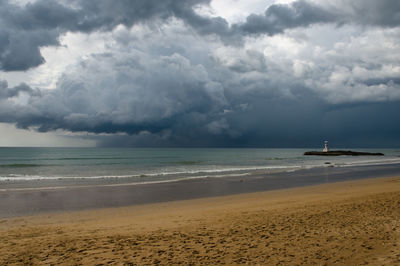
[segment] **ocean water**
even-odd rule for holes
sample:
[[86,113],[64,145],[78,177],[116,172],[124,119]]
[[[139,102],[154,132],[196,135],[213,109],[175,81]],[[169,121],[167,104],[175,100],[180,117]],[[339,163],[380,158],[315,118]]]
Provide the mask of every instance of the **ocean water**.
[[76,185],[105,183],[110,184],[117,183],[140,183],[165,182],[185,179],[214,177],[241,176],[264,173],[271,173],[319,167],[343,167],[365,165],[400,163],[400,149],[352,149],[359,151],[382,152],[386,156],[342,156],[336,157],[314,156],[304,156],[303,153],[308,150],[320,150],[318,149],[255,149],[191,148],[0,148],[0,189],[13,184],[49,182],[53,185],[61,184]]

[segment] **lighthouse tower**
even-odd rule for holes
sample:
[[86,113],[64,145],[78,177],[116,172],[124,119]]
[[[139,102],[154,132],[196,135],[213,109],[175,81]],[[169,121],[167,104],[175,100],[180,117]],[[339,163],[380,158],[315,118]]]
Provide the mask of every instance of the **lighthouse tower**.
[[323,152],[328,152],[329,150],[328,145],[328,141],[324,141],[324,147]]

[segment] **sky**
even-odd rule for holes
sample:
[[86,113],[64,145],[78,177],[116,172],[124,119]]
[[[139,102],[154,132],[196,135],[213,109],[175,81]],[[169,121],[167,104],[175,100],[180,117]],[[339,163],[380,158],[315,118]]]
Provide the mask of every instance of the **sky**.
[[326,139],[335,147],[400,147],[400,1],[396,0],[159,0],[0,0],[0,146],[75,146],[125,147],[320,147]]

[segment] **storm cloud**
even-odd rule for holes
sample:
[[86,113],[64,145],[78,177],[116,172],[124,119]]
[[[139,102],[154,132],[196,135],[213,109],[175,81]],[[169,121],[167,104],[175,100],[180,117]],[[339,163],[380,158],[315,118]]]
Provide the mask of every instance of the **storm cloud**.
[[202,0],[176,1],[172,0],[162,1],[149,0],[129,1],[88,0],[64,1],[39,0],[22,6],[6,1],[0,1],[0,69],[5,71],[26,70],[44,63],[44,59],[41,54],[39,48],[44,46],[59,45],[59,36],[67,32],[77,32],[108,31],[119,25],[131,26],[136,23],[152,20],[163,20],[173,17],[183,17],[187,21],[193,21],[198,18],[192,10],[195,5],[208,3],[209,1]]
[[148,0],[127,1],[91,0],[57,1],[45,0],[38,0],[22,6],[6,1],[0,1],[0,70],[9,71],[27,70],[42,64],[46,61],[41,54],[40,47],[59,45],[59,37],[67,32],[77,32],[110,31],[120,24],[129,27],[138,23],[146,23],[174,18],[181,20],[200,34],[213,35],[219,36],[226,44],[234,44],[243,43],[243,36],[263,34],[272,35],[282,33],[288,29],[308,26],[320,23],[334,23],[338,25],[349,23],[358,23],[364,25],[375,25],[387,27],[397,27],[400,22],[398,11],[400,7],[398,1],[393,0],[375,1],[344,1],[341,7],[307,2],[302,0],[287,4],[277,4],[269,6],[263,15],[250,14],[244,23],[238,23],[231,25],[222,17],[212,17],[202,16],[196,13],[195,8],[202,5],[209,5],[211,0],[200,0],[180,1],[168,0],[164,1]]
[[33,95],[40,95],[40,91],[39,90],[35,90],[28,86],[27,84],[23,83],[17,86],[10,88],[8,86],[8,82],[4,80],[0,80],[0,99],[6,99],[19,96],[21,93],[25,93],[32,96]]
[[337,25],[351,24],[370,25],[388,27],[396,27],[400,25],[400,19],[399,15],[400,3],[395,0],[388,0],[380,1],[368,0],[364,1],[360,0],[356,1],[320,1],[316,3],[301,0],[286,4],[278,4],[269,6],[266,10],[264,14],[260,15],[253,14],[247,17],[246,22],[242,24],[237,24],[232,27],[246,34],[265,34],[272,35],[282,33],[288,29],[300,27],[306,27],[315,24],[333,23]]
[[289,147],[312,146],[327,138],[334,142],[349,146],[364,145],[376,146],[397,143],[400,133],[399,118],[395,114],[400,112],[400,44],[399,17],[400,7],[398,1],[295,1],[289,4],[271,4],[263,13],[246,16],[242,22],[230,23],[223,17],[206,15],[198,11],[199,6],[209,6],[211,1],[100,1],[90,0],[58,1],[38,0],[25,5],[4,1],[0,1],[0,68],[4,73],[31,70],[47,64],[42,48],[53,46],[69,49],[63,38],[68,34],[79,34],[96,37],[96,41],[104,44],[100,50],[92,51],[79,57],[58,74],[54,89],[46,89],[33,86],[21,79],[21,85],[11,86],[4,80],[0,82],[0,121],[15,124],[18,128],[33,129],[40,132],[62,131],[88,133],[103,146],[129,145],[134,146],[190,146]]

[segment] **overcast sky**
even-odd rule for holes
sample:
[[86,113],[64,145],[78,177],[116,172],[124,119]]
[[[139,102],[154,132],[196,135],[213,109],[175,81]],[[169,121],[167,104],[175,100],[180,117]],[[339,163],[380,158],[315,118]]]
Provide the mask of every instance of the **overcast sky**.
[[0,0],[0,146],[96,146],[261,147],[319,147],[326,138],[335,147],[400,147],[400,0],[263,0],[59,0]]

